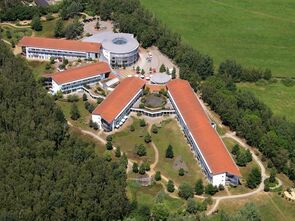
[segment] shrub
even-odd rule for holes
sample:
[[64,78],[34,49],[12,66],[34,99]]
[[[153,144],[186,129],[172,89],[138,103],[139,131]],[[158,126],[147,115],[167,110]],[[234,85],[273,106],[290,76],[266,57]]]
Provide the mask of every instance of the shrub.
[[100,104],[104,99],[100,97],[98,98],[97,99],[97,104]]
[[167,184],[167,191],[171,193],[175,191],[175,189],[174,184],[172,180],[169,180]]
[[106,138],[106,140],[111,142],[113,139],[111,135],[108,135]]
[[120,158],[121,156],[121,150],[119,146],[118,146],[115,151],[115,157]]
[[138,145],[135,146],[137,155],[141,157],[146,155],[147,151],[146,153],[146,147],[142,144]]
[[84,92],[82,97],[83,101],[87,101],[88,99],[86,94]]
[[140,103],[139,106],[139,108],[143,109],[145,107],[144,103]]
[[147,133],[144,138],[144,140],[146,143],[150,143],[152,140],[152,138],[150,134],[148,133]]
[[79,97],[76,95],[68,95],[67,97],[67,101],[70,102],[78,102],[79,101]]
[[139,171],[138,164],[135,162],[134,162],[132,167],[132,171],[135,173],[138,173]]
[[144,167],[145,171],[150,171],[150,166],[149,162],[146,161],[142,163],[143,167]]
[[204,192],[204,187],[202,179],[198,179],[195,185],[195,193],[198,195],[202,195]]
[[70,111],[71,118],[72,120],[76,120],[80,118],[80,113],[76,104],[77,103],[73,103],[71,109],[71,113]]
[[188,198],[186,210],[188,213],[192,213],[193,214],[197,213],[198,210],[197,205],[194,199],[190,198],[189,200]]
[[146,125],[146,123],[144,119],[140,119],[140,122],[139,120],[140,127],[145,127]]
[[282,79],[281,81],[285,86],[289,87],[293,87],[295,85],[295,81],[290,78],[284,78],[286,79]]
[[160,181],[161,179],[161,175],[160,171],[156,171],[155,178],[156,181]]
[[195,195],[194,194],[193,188],[187,183],[186,182],[182,183],[179,187],[179,190],[178,195],[182,198],[188,200],[186,199],[191,198]]
[[152,125],[152,133],[157,134],[158,132],[158,127],[156,125]]
[[145,168],[143,164],[141,164],[139,168],[139,174],[144,175],[146,170],[145,169]]
[[135,131],[135,126],[132,124],[130,127],[130,131],[132,132]]
[[110,151],[105,151],[103,154],[103,158],[107,161],[111,161],[112,159],[112,155]]
[[179,176],[184,176],[185,174],[185,172],[183,168],[180,168],[179,170],[179,174],[178,172]]
[[210,182],[205,188],[205,193],[209,195],[213,195],[218,192],[218,188],[215,186],[213,186]]

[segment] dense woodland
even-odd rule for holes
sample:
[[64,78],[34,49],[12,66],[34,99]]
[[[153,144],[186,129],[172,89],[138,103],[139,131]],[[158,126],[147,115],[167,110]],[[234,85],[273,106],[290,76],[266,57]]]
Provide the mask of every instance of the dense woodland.
[[129,212],[129,203],[125,193],[126,183],[125,165],[115,162],[108,162],[95,154],[93,144],[84,142],[69,133],[64,115],[54,102],[34,79],[32,74],[22,59],[14,57],[4,43],[0,42],[0,165],[0,220],[111,220],[120,219]]

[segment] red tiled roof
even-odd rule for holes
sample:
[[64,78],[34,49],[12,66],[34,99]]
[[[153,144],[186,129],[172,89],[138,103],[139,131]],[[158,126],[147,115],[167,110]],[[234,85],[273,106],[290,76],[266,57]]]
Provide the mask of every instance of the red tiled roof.
[[43,48],[59,50],[77,51],[82,52],[89,52],[98,53],[101,47],[101,43],[96,43],[84,42],[77,40],[53,39],[55,38],[34,37],[30,37],[26,36],[20,40],[19,45],[20,46],[32,47]]
[[105,120],[109,123],[111,123],[123,109],[128,103],[145,84],[145,81],[141,80],[140,78],[134,77],[130,77],[123,79],[120,83],[110,95],[94,110],[92,114],[97,115],[99,115]]
[[111,72],[111,70],[108,64],[104,62],[98,62],[100,63],[96,63],[75,68],[60,72],[58,72],[52,75],[52,80],[54,80],[57,84],[61,84],[69,82],[75,81],[86,78],[92,77],[98,75],[107,73]]
[[215,130],[211,125],[207,116],[193,90],[190,86],[188,82],[184,80],[176,79],[178,80],[173,80],[168,83],[167,87],[181,114],[191,133],[198,145],[203,155],[213,174],[217,174],[227,172],[234,175],[240,176],[240,172],[238,168],[235,164],[229,153]]

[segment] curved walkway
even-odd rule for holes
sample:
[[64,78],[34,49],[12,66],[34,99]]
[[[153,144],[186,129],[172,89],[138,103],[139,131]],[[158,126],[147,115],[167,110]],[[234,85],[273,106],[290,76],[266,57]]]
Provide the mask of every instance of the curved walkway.
[[[232,139],[236,141],[240,145],[247,149],[249,149],[251,153],[254,160],[256,161],[260,168],[262,177],[262,181],[259,186],[258,188],[253,191],[247,193],[234,195],[220,196],[212,197],[212,198],[215,202],[211,209],[207,212],[207,216],[213,213],[218,207],[221,200],[237,199],[246,198],[255,195],[260,192],[264,192],[264,180],[268,177],[264,166],[260,160],[255,154],[254,152],[249,145],[245,143],[242,139],[236,136],[234,132],[228,132],[222,137],[227,137]],[[152,176],[156,173],[155,169],[157,165],[159,162],[159,153],[158,149],[155,144],[151,141],[151,145],[155,153],[155,159],[153,163],[151,164],[150,168],[151,168],[149,172],[146,173],[150,176]],[[98,135],[90,131],[81,129],[82,128],[77,128],[83,133],[89,135],[98,140],[104,144],[106,143],[106,140],[101,137]],[[180,198],[174,194],[168,192],[165,185],[162,181],[163,181],[168,182],[169,178],[161,174],[162,182],[160,182],[164,189],[167,194],[174,198]],[[128,167],[127,172],[131,171],[132,166],[132,162],[128,159]],[[202,196],[198,196],[196,195],[193,197],[200,199],[204,199],[207,197]],[[208,113],[206,114],[210,114],[210,113],[206,106],[203,103],[204,110]],[[152,125],[149,125],[148,128],[149,133],[151,133],[151,129]],[[72,123],[68,121],[69,126],[74,127],[76,127],[71,124]],[[177,192],[178,188],[177,185],[175,185],[175,189]],[[281,183],[282,182],[278,179],[280,185]],[[219,121],[215,121],[218,122],[219,124]]]

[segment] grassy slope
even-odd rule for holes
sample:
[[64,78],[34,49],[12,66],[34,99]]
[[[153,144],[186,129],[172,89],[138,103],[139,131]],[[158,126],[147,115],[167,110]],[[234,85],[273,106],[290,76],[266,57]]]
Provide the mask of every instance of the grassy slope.
[[185,41],[202,52],[213,56],[216,65],[226,58],[235,59],[245,65],[271,69],[276,76],[295,76],[294,64],[295,60],[295,21],[294,17],[295,13],[295,2],[291,0],[284,0],[280,1],[272,0],[243,1],[229,0],[222,1],[218,0],[161,0],[155,1],[145,0],[141,0],[144,6],[149,9],[169,27],[174,31],[180,33]]
[[242,83],[238,84],[238,87],[242,89],[251,91],[268,106],[272,109],[273,113],[277,115],[284,116],[289,120],[295,122],[295,114],[294,116],[295,108],[295,86],[291,87],[287,87],[282,84],[283,83],[277,82],[279,83],[267,84],[264,86],[258,86],[252,83]]
[[246,199],[237,200],[233,201],[227,201],[221,202],[220,207],[220,209],[222,209],[228,212],[232,212],[235,211],[241,207],[246,203],[249,202],[253,202],[256,204],[261,215],[262,221],[276,221],[280,220],[285,221],[293,221],[295,216],[294,203],[292,203],[282,198],[275,193],[268,193],[270,194],[265,194],[253,197]]
[[[190,146],[188,145],[186,140],[177,124],[175,120],[167,120],[162,123],[162,127],[159,129],[158,134],[152,134],[153,141],[157,147],[159,151],[159,163],[156,168],[161,171],[161,173],[172,179],[172,180],[178,184],[184,181],[188,182],[193,185],[197,179],[204,177],[198,164],[194,157],[192,152],[190,150]],[[173,166],[175,159],[180,156],[185,163],[188,169],[186,174],[182,177],[178,175],[178,170]],[[170,143],[173,147],[174,159],[166,159],[165,155],[167,147]]]
[[[154,161],[154,153],[152,147],[144,142],[144,136],[146,135],[147,131],[147,126],[145,127],[140,127],[139,124],[139,120],[135,118],[133,118],[133,123],[135,127],[135,131],[131,132],[130,132],[128,128],[122,131],[118,132],[113,135],[113,142],[115,146],[120,146],[121,150],[127,154],[128,158],[129,158],[138,162],[139,162],[143,160],[147,160],[151,163],[155,162]],[[147,152],[147,156],[140,157],[136,154],[135,147],[138,144],[144,144],[146,148]]]

